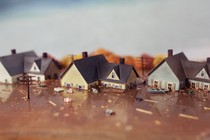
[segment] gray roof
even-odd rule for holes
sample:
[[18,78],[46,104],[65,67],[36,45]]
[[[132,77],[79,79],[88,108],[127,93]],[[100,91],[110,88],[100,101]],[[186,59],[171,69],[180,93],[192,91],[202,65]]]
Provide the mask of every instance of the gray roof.
[[179,80],[182,81],[186,79],[185,73],[182,65],[182,62],[188,61],[188,60],[184,53],[182,52],[175,55],[171,56],[170,56],[165,59],[158,65],[147,74],[150,75],[152,73],[160,66],[165,62],[167,62],[167,63],[174,73]]
[[[132,72],[133,69],[135,73],[138,78],[139,76],[137,72],[132,65],[123,64],[107,63],[108,64],[103,64],[100,66],[99,73],[100,73],[99,78],[101,80],[113,82],[120,83],[124,83],[122,84],[126,83],[129,77],[131,72]],[[110,74],[112,70],[116,70],[115,71],[120,80],[117,80],[107,79],[108,75]]]
[[0,61],[5,68],[11,76],[17,75],[19,74],[23,74],[24,72],[24,59],[26,56],[30,56],[37,57],[36,53],[33,51],[28,51],[26,52],[20,53],[4,56],[0,57]]
[[48,58],[36,57],[25,57],[25,59],[24,72],[26,73],[30,72],[31,74],[30,70],[33,64],[33,63],[37,63],[35,64],[39,67],[40,71],[39,73],[41,74],[45,74],[45,71],[46,73],[48,67],[53,60],[52,58]]
[[205,67],[206,63],[204,62],[187,61],[181,61],[182,65],[183,66],[186,77],[187,78],[193,78]]
[[61,79],[70,68],[74,63],[75,65],[87,83],[90,83],[99,80],[108,80],[110,81],[110,79],[106,79],[109,73],[110,73],[114,68],[116,72],[120,79],[120,81],[112,80],[111,81],[121,83],[125,83],[125,81],[127,81],[129,76],[132,69],[134,69],[134,70],[138,77],[138,75],[136,71],[133,66],[130,65],[120,64],[109,63],[104,56],[105,55],[95,55],[97,56],[92,56],[85,58],[77,60],[70,64],[61,76]]

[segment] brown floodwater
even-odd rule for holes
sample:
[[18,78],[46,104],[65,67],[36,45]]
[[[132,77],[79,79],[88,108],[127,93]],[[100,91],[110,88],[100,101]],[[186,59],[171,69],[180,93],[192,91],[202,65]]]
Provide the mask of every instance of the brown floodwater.
[[[27,88],[23,85],[0,85],[0,139],[17,140],[40,140],[38,139],[55,140],[59,139],[86,140],[125,140],[130,139],[137,140],[141,139],[152,140],[202,140],[206,140],[210,139],[210,110],[205,110],[204,107],[210,107],[210,102],[209,97],[202,98],[195,95],[194,96],[185,94],[175,93],[174,92],[166,94],[153,94],[147,93],[147,87],[141,86],[134,90],[129,90],[124,93],[119,92],[115,92],[112,90],[105,90],[99,93],[93,93],[85,91],[74,90],[74,94],[67,94],[66,91],[62,93],[56,93],[53,91],[54,87],[60,86],[58,82],[49,82],[46,88],[39,88],[35,86],[30,86],[30,101],[26,100],[27,94]],[[106,109],[111,109],[115,111],[115,115],[108,116],[104,113]],[[65,97],[69,97],[72,98],[72,103],[67,103],[63,102]],[[187,118],[179,116],[181,114],[190,115],[192,118]],[[144,101],[136,101],[136,97],[140,97],[144,99]],[[138,111],[138,109],[145,110],[142,112]]]

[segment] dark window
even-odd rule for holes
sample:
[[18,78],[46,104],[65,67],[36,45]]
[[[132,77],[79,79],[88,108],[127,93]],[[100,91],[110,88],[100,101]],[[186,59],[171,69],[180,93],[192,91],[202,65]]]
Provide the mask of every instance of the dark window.
[[47,79],[51,79],[51,75],[49,75],[48,74]]
[[36,70],[36,67],[34,65],[34,70]]
[[195,82],[192,82],[191,85],[192,88],[195,88]]
[[113,71],[112,76],[112,78],[115,78],[115,73]]
[[204,72],[201,72],[201,77],[205,76],[204,75]]
[[37,81],[40,81],[40,77],[37,77]]
[[54,79],[58,79],[58,76],[55,72],[54,75]]

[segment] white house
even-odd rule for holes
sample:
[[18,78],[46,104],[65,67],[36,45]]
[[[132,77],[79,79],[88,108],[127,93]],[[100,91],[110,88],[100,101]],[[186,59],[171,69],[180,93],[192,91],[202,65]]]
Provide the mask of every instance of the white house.
[[54,59],[50,58],[48,58],[46,53],[44,53],[44,57],[38,57],[34,51],[29,51],[20,53],[16,53],[16,51],[14,48],[11,55],[4,56],[0,57],[0,83],[14,83],[18,81],[20,76],[24,75],[22,74],[27,74],[31,75],[36,76],[35,80],[39,80],[42,81],[46,79],[54,78],[58,78],[59,71],[59,67],[56,63]]
[[201,62],[189,61],[183,52],[173,55],[173,50],[168,50],[168,57],[165,59],[150,72],[149,71],[148,78],[148,85],[152,87],[164,89],[169,90],[178,90],[185,87],[189,87],[199,89],[210,90],[210,58],[208,58],[206,62]]

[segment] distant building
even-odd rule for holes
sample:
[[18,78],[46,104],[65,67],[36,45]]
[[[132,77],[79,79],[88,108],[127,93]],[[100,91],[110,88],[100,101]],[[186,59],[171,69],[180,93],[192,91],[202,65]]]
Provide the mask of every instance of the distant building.
[[148,85],[152,87],[171,90],[178,90],[185,87],[189,87],[193,88],[206,90],[210,90],[210,57],[209,59],[208,57],[206,62],[201,62],[189,61],[183,52],[173,55],[173,50],[168,50],[168,57],[165,59],[151,71],[148,75]]
[[88,57],[87,52],[83,52],[83,58],[78,60],[73,61],[68,67],[62,75],[61,78],[61,85],[64,86],[68,86],[81,89],[85,89],[86,90],[92,87],[100,85],[102,86],[116,88],[121,89],[125,89],[129,87],[132,87],[136,85],[136,78],[139,77],[138,73],[132,65],[128,65],[124,64],[124,60],[122,57],[120,60],[120,64],[109,63],[104,56],[105,55],[100,55],[92,56]]
[[14,83],[18,81],[19,77],[25,74],[36,76],[34,78],[34,80],[41,81],[43,81],[47,79],[56,78],[54,79],[58,78],[59,72],[59,67],[55,61],[54,59],[50,58],[47,57],[47,53],[44,53],[44,57],[38,57],[36,53],[33,51],[29,51],[20,53],[16,53],[16,50],[13,49],[11,55],[4,56],[0,57],[0,82],[3,83]]

